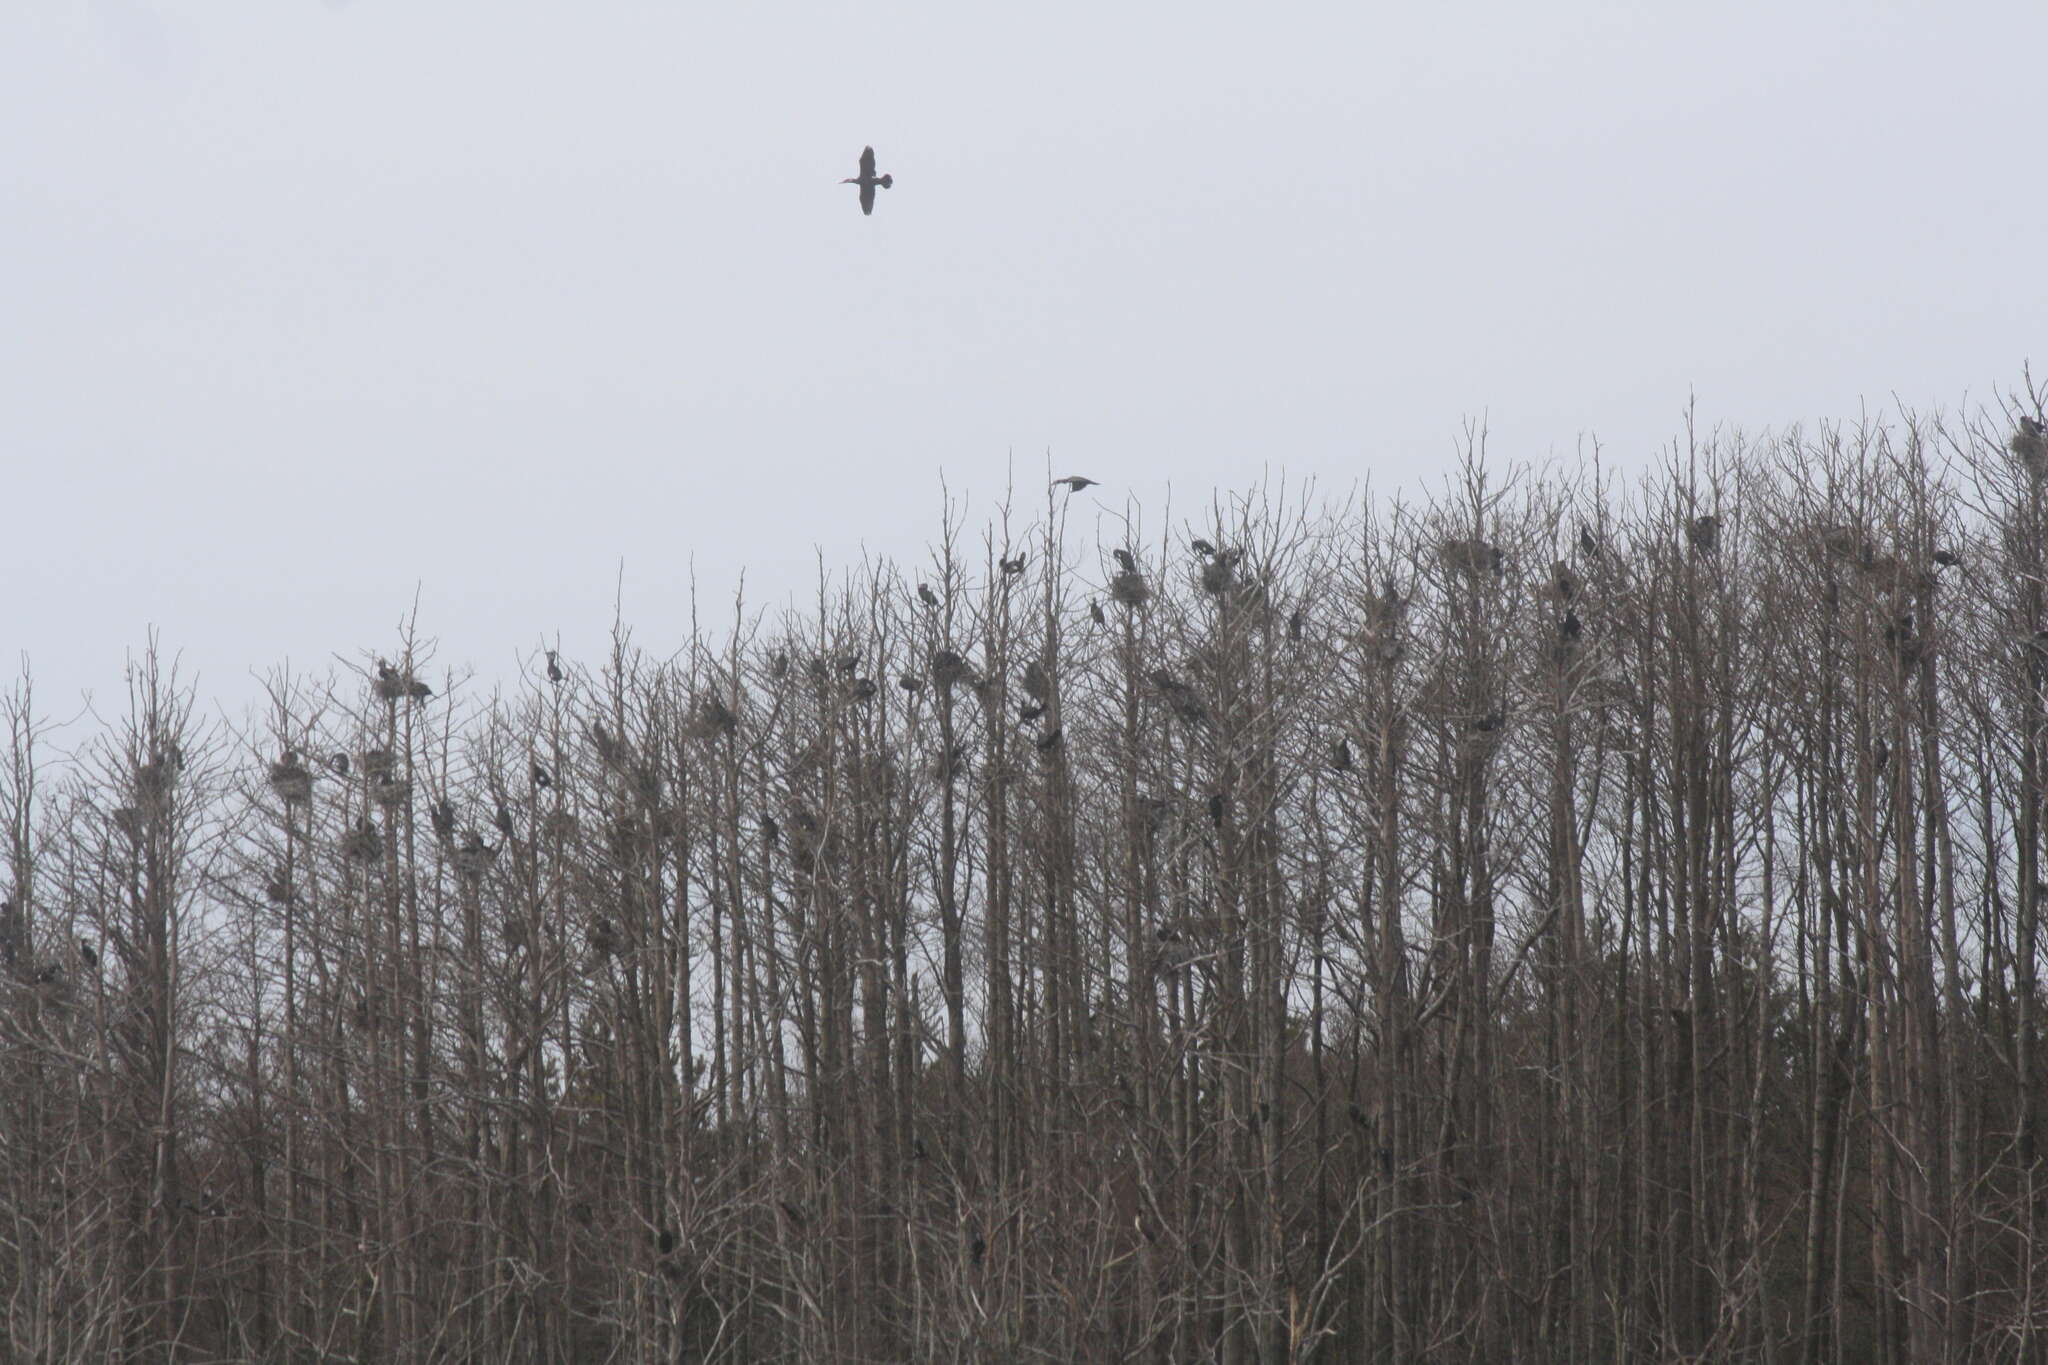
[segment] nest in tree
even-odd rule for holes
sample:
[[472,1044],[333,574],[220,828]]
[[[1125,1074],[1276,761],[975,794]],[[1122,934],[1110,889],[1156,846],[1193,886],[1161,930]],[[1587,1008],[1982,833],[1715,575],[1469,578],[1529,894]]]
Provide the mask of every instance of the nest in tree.
[[388,780],[393,775],[395,764],[393,753],[389,748],[380,747],[363,752],[359,756],[360,767],[367,781],[376,782]]
[[970,675],[965,661],[958,653],[950,649],[939,649],[932,654],[930,664],[931,676],[934,684],[942,690],[949,690]]
[[287,754],[286,758],[270,765],[268,779],[273,788],[287,804],[303,804],[311,799],[313,778],[295,754]]
[[2033,417],[2023,416],[2018,421],[2018,428],[2008,443],[2009,450],[2027,471],[2036,479],[2048,478],[2048,429]]
[[388,808],[403,806],[409,801],[411,790],[410,782],[403,780],[386,778],[374,784],[370,794],[375,803]]
[[1493,575],[1503,572],[1506,564],[1506,553],[1491,542],[1479,537],[1448,538],[1437,545],[1438,558],[1448,570],[1474,577]]
[[1115,601],[1127,607],[1141,607],[1149,600],[1151,593],[1148,583],[1142,574],[1134,570],[1125,570],[1115,575],[1110,582],[1110,594]]
[[545,818],[542,825],[543,832],[548,838],[566,843],[575,843],[580,837],[580,825],[576,816],[567,810],[556,810],[550,812]]
[[365,863],[374,862],[382,854],[382,840],[374,824],[366,818],[359,823],[358,827],[341,840],[340,849],[343,855],[350,860]]
[[692,738],[708,739],[735,731],[739,723],[737,716],[717,694],[707,694],[696,703],[688,729]]
[[479,836],[471,834],[453,859],[459,876],[469,880],[477,880],[486,874],[496,859],[498,850],[483,843]]

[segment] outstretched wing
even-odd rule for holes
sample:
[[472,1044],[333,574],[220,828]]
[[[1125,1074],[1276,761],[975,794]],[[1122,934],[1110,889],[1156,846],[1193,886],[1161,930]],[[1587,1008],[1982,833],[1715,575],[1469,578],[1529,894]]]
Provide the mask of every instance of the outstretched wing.
[[864,179],[872,179],[875,175],[876,158],[873,147],[869,146],[863,149],[859,165],[859,175]]
[[875,200],[875,184],[871,181],[863,181],[859,187],[859,195],[861,208],[864,215],[871,215]]

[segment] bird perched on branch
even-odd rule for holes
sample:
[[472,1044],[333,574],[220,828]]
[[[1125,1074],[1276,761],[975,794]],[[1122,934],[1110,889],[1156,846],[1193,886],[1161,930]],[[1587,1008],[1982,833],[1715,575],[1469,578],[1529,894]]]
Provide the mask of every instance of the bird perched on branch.
[[560,666],[557,651],[549,649],[546,653],[546,674],[551,684],[559,686],[563,681],[565,676]]
[[870,146],[864,148],[860,158],[858,176],[844,179],[841,183],[856,184],[859,188],[859,201],[864,215],[871,215],[874,207],[876,187],[891,188],[893,184],[893,176],[888,174],[877,176],[875,150]]
[[919,582],[917,590],[917,594],[921,603],[928,609],[937,609],[941,605],[940,600],[927,583]]
[[1006,576],[1018,576],[1024,572],[1029,556],[1023,552],[1013,557],[1000,557],[999,562],[1000,571]]

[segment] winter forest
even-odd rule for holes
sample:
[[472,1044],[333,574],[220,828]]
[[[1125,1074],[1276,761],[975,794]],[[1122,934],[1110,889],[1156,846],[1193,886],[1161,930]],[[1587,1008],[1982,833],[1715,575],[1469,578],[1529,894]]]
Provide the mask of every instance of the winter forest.
[[465,671],[459,620],[337,645],[340,663],[273,671],[261,707],[229,721],[179,673],[175,641],[144,642],[90,717],[43,703],[27,666],[0,698],[0,1358],[20,1362],[421,1361],[2028,1362],[2048,1355],[2048,1202],[2041,925],[2048,752],[2048,393],[2024,388],[2002,404],[1752,435],[1695,431],[1625,478],[1593,460],[1508,464],[1475,432],[1431,489],[1330,500],[1271,484],[1158,525],[1110,495],[1024,492],[983,525],[943,512],[926,562],[837,567],[798,609],[678,602],[679,640],[617,627],[607,656],[575,658],[542,640],[503,683]]

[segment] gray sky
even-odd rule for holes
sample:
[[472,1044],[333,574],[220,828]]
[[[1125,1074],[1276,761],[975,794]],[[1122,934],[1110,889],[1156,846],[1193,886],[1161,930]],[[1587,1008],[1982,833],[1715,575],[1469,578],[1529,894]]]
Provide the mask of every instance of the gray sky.
[[[1037,498],[1046,458],[1144,502],[1150,524],[1279,470],[1331,492],[1436,480],[1467,416],[1487,415],[1497,457],[1538,460],[1595,436],[1626,467],[1673,437],[1691,391],[1705,419],[1749,427],[1982,397],[2047,358],[2048,4],[1988,3],[796,6],[426,0],[39,0],[0,6],[0,659],[27,650],[51,710],[87,684],[111,700],[124,653],[156,625],[213,697],[247,693],[249,671],[387,643],[416,593],[445,659],[501,675],[546,631],[583,656],[602,647],[623,561],[625,616],[657,651],[680,639],[691,561],[718,617],[742,567],[775,598],[864,551],[916,557],[938,530],[941,470],[978,518],[1010,467]],[[867,220],[844,185],[864,142],[898,180]]]

